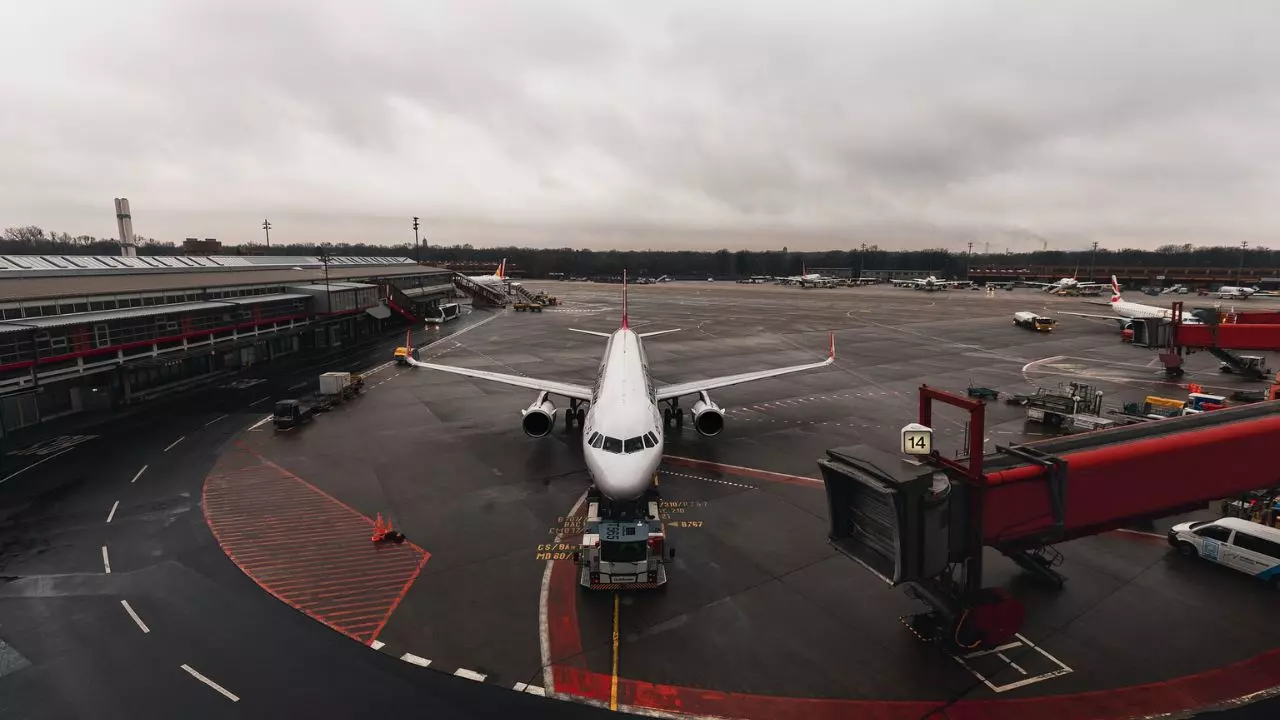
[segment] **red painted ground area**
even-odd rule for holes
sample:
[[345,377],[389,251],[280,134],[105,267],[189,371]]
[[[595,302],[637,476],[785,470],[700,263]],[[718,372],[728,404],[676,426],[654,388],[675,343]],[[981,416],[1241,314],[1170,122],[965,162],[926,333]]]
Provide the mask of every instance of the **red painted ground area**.
[[[961,700],[950,704],[938,701],[887,701],[797,698],[756,695],[659,684],[619,677],[617,699],[620,708],[638,708],[748,720],[831,720],[853,718],[876,720],[917,720],[928,717],[950,720],[1023,720],[1036,717],[1060,720],[1102,720],[1149,716],[1214,706],[1280,685],[1280,649],[1226,667],[1158,683],[1077,694],[1010,700]],[[576,606],[577,580],[574,563],[566,561],[553,564],[548,597],[548,624],[553,684],[547,691],[607,703],[611,698],[611,676],[586,670],[581,659],[582,647]],[[802,477],[668,456],[664,461],[713,473],[822,488],[822,482]],[[1164,539],[1140,535],[1116,533],[1139,541]]]
[[365,644],[374,639],[421,571],[430,554],[408,541],[401,544],[372,543],[373,521],[281,467],[240,445],[220,459],[204,485],[203,506],[207,523],[225,553],[250,578],[269,593],[298,610]]

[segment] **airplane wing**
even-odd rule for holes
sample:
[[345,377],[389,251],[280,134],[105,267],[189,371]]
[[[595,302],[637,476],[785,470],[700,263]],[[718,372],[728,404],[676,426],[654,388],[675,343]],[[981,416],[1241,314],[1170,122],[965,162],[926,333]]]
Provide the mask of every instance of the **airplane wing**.
[[822,367],[834,362],[835,356],[834,333],[831,337],[828,358],[822,361],[787,367],[736,374],[660,386],[656,388],[656,399],[660,401],[729,386],[765,379]]
[[1114,314],[1096,314],[1062,311],[1057,314],[1076,316],[1081,317],[1111,320],[1119,322],[1129,322],[1133,320],[1133,318],[1124,317]]
[[408,357],[407,361],[411,366],[424,368],[451,373],[554,394],[573,399],[590,401],[592,397],[592,389],[586,386],[559,381],[534,378],[424,362]]

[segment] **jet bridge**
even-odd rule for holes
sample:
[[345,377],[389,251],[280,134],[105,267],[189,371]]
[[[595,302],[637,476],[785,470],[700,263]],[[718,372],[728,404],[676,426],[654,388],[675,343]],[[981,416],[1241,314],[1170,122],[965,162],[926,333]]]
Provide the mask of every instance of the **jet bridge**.
[[995,453],[982,454],[984,404],[922,385],[920,423],[929,426],[935,399],[970,412],[969,454],[961,461],[934,452],[921,466],[907,466],[900,457],[861,446],[829,450],[818,462],[827,489],[833,546],[894,586],[903,585],[932,609],[911,619],[912,629],[920,635],[940,638],[969,649],[998,646],[1019,631],[1024,613],[1021,603],[999,588],[983,588],[983,548],[991,546],[1034,575],[1061,588],[1067,578],[1055,569],[1063,560],[1052,544],[1116,529],[1135,522],[1167,516],[1205,507],[1210,501],[1280,484],[1280,467],[1267,459],[1280,439],[1280,400],[1018,445],[997,446]]
[[[1183,355],[1202,350],[1209,352],[1242,375],[1254,379],[1262,379],[1264,370],[1235,355],[1232,351],[1280,351],[1280,313],[1269,311],[1236,313],[1232,312],[1225,313],[1209,308],[1199,308],[1187,313],[1181,302],[1174,302],[1171,317],[1135,320],[1133,325],[1135,345],[1160,349],[1162,361],[1168,374],[1180,377]],[[1195,317],[1200,323],[1183,322],[1186,317]]]

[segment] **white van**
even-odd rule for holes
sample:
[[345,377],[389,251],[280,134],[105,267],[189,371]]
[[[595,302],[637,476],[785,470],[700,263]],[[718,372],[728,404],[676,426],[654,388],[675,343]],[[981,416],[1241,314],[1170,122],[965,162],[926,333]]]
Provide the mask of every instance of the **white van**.
[[1183,523],[1172,527],[1168,535],[1169,544],[1187,557],[1198,556],[1251,575],[1280,587],[1280,530],[1243,519],[1226,517],[1218,520]]

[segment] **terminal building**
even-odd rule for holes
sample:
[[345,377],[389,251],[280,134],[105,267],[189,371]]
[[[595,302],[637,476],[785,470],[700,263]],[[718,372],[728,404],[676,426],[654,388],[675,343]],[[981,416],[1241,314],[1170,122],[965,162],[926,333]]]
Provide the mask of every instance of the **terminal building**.
[[454,273],[401,258],[257,256],[0,256],[0,431],[4,433],[72,413],[120,407],[231,375],[256,364],[306,352],[321,352],[367,341],[432,315],[441,301],[454,295]]

